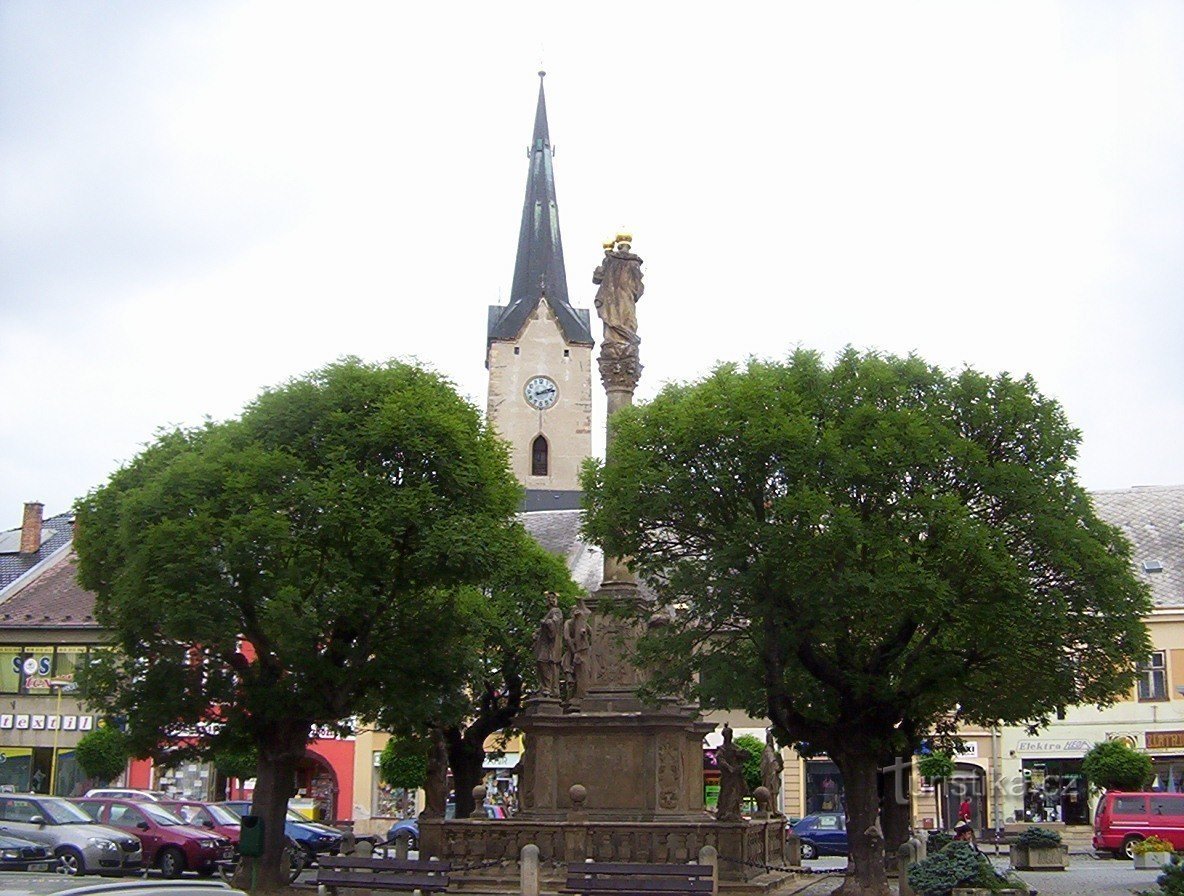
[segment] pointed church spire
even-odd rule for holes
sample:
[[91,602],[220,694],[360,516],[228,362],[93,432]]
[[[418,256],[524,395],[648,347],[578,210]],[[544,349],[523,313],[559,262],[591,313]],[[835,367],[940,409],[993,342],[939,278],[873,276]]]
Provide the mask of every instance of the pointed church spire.
[[528,150],[529,166],[514,275],[509,303],[503,308],[490,308],[488,340],[512,340],[516,337],[544,294],[562,329],[565,339],[571,343],[593,345],[587,310],[572,309],[568,295],[552,163],[554,153],[550,142],[543,82],[545,72],[539,71],[540,84],[531,146]]

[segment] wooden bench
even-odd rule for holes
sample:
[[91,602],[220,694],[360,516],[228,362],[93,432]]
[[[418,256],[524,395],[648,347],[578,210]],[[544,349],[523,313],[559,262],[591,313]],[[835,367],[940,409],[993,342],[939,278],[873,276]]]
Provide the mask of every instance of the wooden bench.
[[705,864],[654,864],[585,862],[568,864],[566,884],[561,892],[583,894],[587,896],[694,896],[713,893],[713,867]]
[[320,896],[337,892],[337,888],[355,888],[375,890],[442,892],[448,888],[451,863],[446,861],[398,859],[351,856],[318,856],[318,868],[316,880]]

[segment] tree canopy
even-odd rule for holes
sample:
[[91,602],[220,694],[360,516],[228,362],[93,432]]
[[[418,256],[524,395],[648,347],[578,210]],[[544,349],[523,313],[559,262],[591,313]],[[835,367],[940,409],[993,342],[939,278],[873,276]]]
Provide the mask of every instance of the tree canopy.
[[[489,581],[522,540],[514,515],[521,495],[500,440],[444,378],[407,363],[365,364],[348,358],[260,395],[236,420],[165,432],[77,506],[80,581],[97,594],[96,617],[114,632],[119,650],[89,676],[97,704],[128,719],[128,740],[136,755],[214,754],[253,745],[260,759],[255,809],[275,822],[291,794],[293,770],[315,726],[337,726],[352,717],[374,718],[382,707],[397,704],[404,719],[432,719],[465,671],[464,656],[450,648],[469,633],[469,588]],[[268,824],[267,882],[278,885],[281,824]]]
[[421,719],[408,719],[398,703],[385,707],[378,717],[384,728],[414,737],[438,737],[444,740],[453,777],[457,817],[467,817],[474,808],[472,790],[483,778],[486,738],[508,727],[520,712],[523,700],[535,684],[536,671],[532,650],[534,636],[546,609],[545,591],[555,591],[564,605],[573,602],[579,588],[572,580],[563,559],[546,551],[523,529],[510,532],[502,554],[505,559],[483,582],[481,587],[468,587],[459,591],[457,619],[465,623],[454,639],[457,670],[426,730]]
[[1099,789],[1131,791],[1138,791],[1149,785],[1154,774],[1154,765],[1151,757],[1132,748],[1122,741],[1110,740],[1097,743],[1088,751],[1082,761],[1082,769],[1091,787]]
[[693,688],[708,705],[730,705],[770,719],[779,737],[808,753],[830,754],[844,775],[855,875],[844,885],[850,893],[885,894],[881,843],[866,833],[877,817],[875,770],[886,755],[911,755],[925,732],[950,731],[960,723],[1041,721],[1066,704],[1108,702],[1133,686],[1132,662],[1150,649],[1142,616],[1150,609],[1149,597],[1132,572],[1129,546],[1117,530],[1098,519],[1073,470],[1079,435],[1056,402],[1040,394],[1032,380],[969,370],[950,375],[914,357],[897,358],[847,349],[829,366],[817,354],[799,350],[784,363],[760,361],[721,366],[698,382],[668,385],[651,403],[614,414],[608,464],[588,463],[586,533],[612,554],[631,557],[638,574],[682,611],[674,624],[653,629],[640,648],[660,687]]

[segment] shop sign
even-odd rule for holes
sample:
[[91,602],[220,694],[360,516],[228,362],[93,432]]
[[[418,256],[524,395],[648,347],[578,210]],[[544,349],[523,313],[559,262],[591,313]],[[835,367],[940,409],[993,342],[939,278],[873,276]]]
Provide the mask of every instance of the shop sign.
[[1146,749],[1150,750],[1171,749],[1184,749],[1184,731],[1146,731],[1145,736]]
[[518,764],[519,758],[519,753],[506,753],[499,756],[487,754],[484,760],[484,769],[512,769]]
[[1047,740],[1035,739],[1033,740],[1020,740],[1017,745],[1017,753],[1027,754],[1078,753],[1084,754],[1092,747],[1092,743],[1085,739]]
[[957,752],[957,757],[974,758],[978,758],[978,742],[974,741],[968,741],[963,744],[962,749]]

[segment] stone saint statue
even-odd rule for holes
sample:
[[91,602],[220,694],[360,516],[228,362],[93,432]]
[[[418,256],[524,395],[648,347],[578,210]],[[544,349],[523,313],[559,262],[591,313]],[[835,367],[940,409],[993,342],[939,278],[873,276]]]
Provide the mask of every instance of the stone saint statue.
[[533,644],[533,650],[539,682],[539,694],[543,696],[556,697],[560,696],[560,672],[563,655],[563,638],[564,622],[562,612],[558,606],[558,596],[556,592],[548,591],[546,597],[548,608],[541,622]]
[[636,304],[644,291],[641,268],[642,259],[631,252],[631,244],[627,235],[619,234],[616,241],[606,245],[604,261],[594,270],[593,283],[599,286],[594,302],[598,314],[604,323],[603,350],[614,344],[618,350],[637,346],[640,342],[637,332]]
[[571,685],[571,699],[579,700],[587,695],[591,677],[592,647],[592,634],[589,622],[590,612],[581,596],[572,616],[565,624],[564,633],[565,650],[563,664]]
[[716,821],[742,821],[741,802],[746,791],[743,774],[743,763],[747,754],[733,743],[733,731],[726,722],[722,730],[723,743],[716,751],[716,761],[720,774],[720,787],[716,813]]
[[761,769],[762,785],[770,791],[770,812],[777,813],[779,804],[779,796],[782,784],[782,774],[784,767],[784,761],[779,750],[776,746],[772,732],[768,731],[766,735],[766,742],[761,759]]

